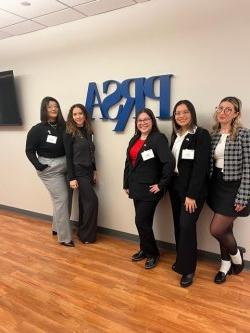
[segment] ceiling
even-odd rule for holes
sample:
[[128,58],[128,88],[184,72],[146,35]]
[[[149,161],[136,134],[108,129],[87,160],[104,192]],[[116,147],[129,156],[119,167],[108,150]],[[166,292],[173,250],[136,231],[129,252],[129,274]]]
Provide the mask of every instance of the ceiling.
[[0,39],[3,39],[32,32],[38,30],[44,29],[49,27],[62,24],[96,15],[126,7],[139,4],[151,0],[59,0],[29,0],[25,1],[21,0],[0,0]]

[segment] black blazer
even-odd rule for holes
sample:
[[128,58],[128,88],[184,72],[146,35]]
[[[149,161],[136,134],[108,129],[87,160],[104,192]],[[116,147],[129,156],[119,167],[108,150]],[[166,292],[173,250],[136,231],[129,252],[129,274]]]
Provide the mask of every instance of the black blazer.
[[[163,194],[169,182],[173,172],[174,164],[173,157],[168,145],[168,140],[164,134],[157,132],[152,132],[147,138],[141,149],[138,153],[135,166],[133,167],[129,157],[129,150],[140,136],[136,134],[130,141],[127,150],[127,155],[124,172],[124,183],[123,185],[124,189],[129,189],[129,197],[133,199],[149,201],[158,200]],[[154,157],[144,161],[141,154],[145,151],[149,150],[152,149]],[[151,193],[149,190],[149,186],[157,183],[161,191],[156,194]]]
[[79,168],[90,168],[96,170],[95,158],[94,154],[95,150],[95,147],[92,140],[92,136],[86,134],[83,129],[74,137],[70,134],[65,133],[63,138],[66,155],[67,165],[67,176],[68,180],[72,180],[76,179],[77,174],[76,170]]
[[[200,198],[205,198],[207,191],[207,186],[209,170],[210,155],[211,145],[211,139],[208,131],[202,128],[198,127],[194,134],[187,134],[181,146],[177,165],[178,169],[178,177],[174,177],[173,181],[171,184],[171,188],[174,188],[183,198],[187,196],[196,200]],[[182,158],[184,149],[194,150],[194,159],[188,159]],[[177,135],[173,135],[170,148],[172,149],[173,145]]]

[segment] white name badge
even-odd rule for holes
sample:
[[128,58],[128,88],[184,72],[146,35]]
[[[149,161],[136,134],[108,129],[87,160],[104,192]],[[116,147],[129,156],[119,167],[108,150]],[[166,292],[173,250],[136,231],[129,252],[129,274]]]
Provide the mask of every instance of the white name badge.
[[193,160],[194,158],[194,152],[196,152],[192,149],[183,149],[182,154],[182,159],[188,159]]
[[46,142],[54,144],[56,144],[57,140],[57,136],[49,135],[48,134],[46,141]]
[[144,150],[141,154],[144,162],[145,161],[149,159],[154,158],[154,154],[152,149],[150,149],[145,151]]

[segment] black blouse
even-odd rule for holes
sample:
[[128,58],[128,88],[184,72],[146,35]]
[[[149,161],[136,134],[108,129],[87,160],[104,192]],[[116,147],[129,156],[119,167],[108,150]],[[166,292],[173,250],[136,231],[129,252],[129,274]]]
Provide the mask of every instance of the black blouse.
[[65,133],[64,138],[64,143],[66,154],[67,166],[68,180],[72,180],[76,178],[76,174],[75,172],[76,168],[80,166],[80,167],[91,168],[96,171],[95,156],[94,157],[95,147],[92,139],[92,135],[88,135],[84,129],[85,128],[80,128],[78,134],[74,137],[70,134]]
[[[55,158],[60,157],[65,155],[65,151],[63,141],[63,135],[64,129],[55,124],[43,123],[39,123],[31,128],[27,135],[26,146],[26,154],[31,163],[33,164],[36,169],[42,171],[48,166],[40,163],[38,159],[38,156],[49,158]],[[56,143],[49,142],[48,136],[56,137]]]

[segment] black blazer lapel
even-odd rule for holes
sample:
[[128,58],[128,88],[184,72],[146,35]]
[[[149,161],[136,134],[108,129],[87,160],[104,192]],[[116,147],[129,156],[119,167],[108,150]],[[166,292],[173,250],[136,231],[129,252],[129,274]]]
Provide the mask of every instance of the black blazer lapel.
[[[137,155],[136,161],[134,167],[135,168],[136,168],[142,159],[141,153],[145,150],[147,150],[150,145],[151,139],[152,141],[152,134],[154,133],[150,133],[142,146]],[[137,140],[139,138],[138,136]]]
[[147,148],[146,148],[148,144],[148,138],[147,138],[139,151],[137,155],[137,156],[134,167],[135,168],[137,167],[139,163],[142,159],[141,153],[145,150],[147,150]]
[[182,153],[183,150],[185,149],[189,149],[190,145],[191,145],[195,137],[195,132],[194,134],[188,133],[184,139],[181,146],[178,158],[178,162],[177,165],[178,165],[181,159]]
[[132,164],[130,160],[129,153],[129,152],[131,148],[139,137],[140,137],[139,135],[135,135],[130,141],[127,149],[127,158],[132,169]]
[[175,133],[171,138],[170,150],[172,151],[173,146],[177,136]]

